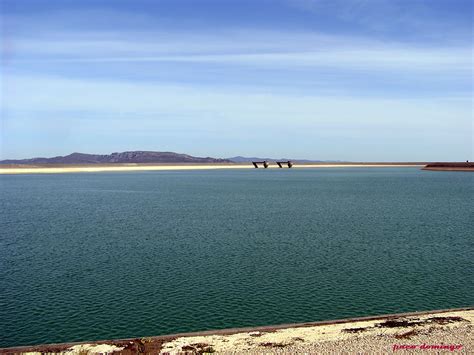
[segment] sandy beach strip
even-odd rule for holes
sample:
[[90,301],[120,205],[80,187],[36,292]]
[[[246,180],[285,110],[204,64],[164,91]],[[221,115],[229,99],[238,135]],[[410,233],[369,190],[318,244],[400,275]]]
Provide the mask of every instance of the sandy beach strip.
[[[168,164],[158,165],[123,164],[121,165],[92,166],[94,165],[84,166],[16,166],[0,167],[0,174],[8,175],[23,174],[48,174],[77,173],[120,172],[145,171],[170,171],[193,170],[235,169],[255,169],[252,164],[225,164],[187,165],[183,164],[179,165]],[[355,163],[353,164],[295,164],[291,169],[310,168],[344,168],[367,167],[416,167],[420,168],[424,166],[423,164],[408,164],[372,163],[362,164]],[[272,164],[267,169],[280,169],[276,164]],[[263,167],[258,169],[264,169]]]
[[415,351],[430,351],[436,353],[450,353],[454,351],[461,351],[470,353],[474,350],[472,328],[474,320],[474,310],[400,317],[374,320],[364,320],[345,323],[290,328],[271,331],[257,331],[227,335],[218,335],[177,338],[162,345],[161,354],[181,354],[188,349],[197,353],[202,349],[224,354],[236,353],[257,354],[319,354],[342,353],[381,353]]
[[321,322],[220,330],[193,333],[119,340],[44,345],[4,349],[0,349],[0,353],[38,355],[42,353],[83,354],[131,354],[142,353],[165,354],[201,354],[205,353],[226,354],[290,354],[393,353],[423,353],[432,354],[473,353],[474,349],[473,327],[474,323],[474,308],[469,308],[424,312],[419,312]]

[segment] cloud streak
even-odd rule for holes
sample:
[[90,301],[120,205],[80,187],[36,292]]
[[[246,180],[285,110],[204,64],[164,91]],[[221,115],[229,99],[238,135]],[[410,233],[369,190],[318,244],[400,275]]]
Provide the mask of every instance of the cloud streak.
[[[201,142],[217,155],[231,155],[239,150],[246,154],[262,145],[268,145],[275,154],[284,156],[288,149],[273,147],[275,137],[283,136],[283,141],[294,146],[294,154],[316,158],[313,152],[326,151],[323,158],[356,160],[361,148],[367,160],[380,160],[379,152],[369,147],[383,143],[410,142],[406,148],[403,144],[390,156],[400,159],[415,159],[411,150],[415,149],[420,160],[429,159],[445,155],[447,145],[450,152],[465,156],[470,148],[470,99],[441,100],[385,99],[342,97],[259,94],[238,90],[227,90],[188,86],[167,85],[100,80],[78,80],[37,76],[31,77],[15,77],[6,97],[7,106],[4,121],[4,153],[6,157],[21,142],[10,139],[19,135],[35,139],[48,139],[53,143],[57,137],[71,150],[79,150],[77,146],[98,147],[97,143],[115,136],[123,136],[123,149],[137,147],[135,141],[139,140],[150,150],[157,142],[171,150],[186,151],[190,142]],[[350,153],[352,145],[360,147],[356,153]],[[244,136],[248,143],[240,148]],[[363,150],[357,141],[365,141]],[[221,147],[225,138],[227,148]],[[233,150],[228,145],[240,146]]]
[[329,36],[307,33],[298,33],[282,36],[277,33],[263,32],[240,32],[224,34],[220,37],[198,36],[190,34],[156,34],[153,41],[146,38],[129,38],[120,40],[104,37],[93,36],[81,37],[74,34],[54,40],[30,39],[18,39],[13,43],[11,56],[13,62],[40,62],[45,61],[69,63],[147,62],[194,63],[281,67],[320,67],[339,68],[345,70],[373,70],[438,71],[466,72],[472,70],[472,48],[460,47],[416,47],[393,43],[386,44],[376,41],[368,41],[357,38]]
[[79,150],[102,152],[132,149],[173,150],[199,155],[229,156],[238,154],[294,156],[325,159],[372,160],[452,160],[472,153],[472,21],[464,2],[400,1],[297,1],[251,1],[201,2],[199,7],[192,1],[121,2],[112,8],[104,1],[100,7],[94,2],[37,2],[26,0],[24,6],[5,0],[9,5],[5,7],[1,71],[2,81],[1,155],[11,158],[39,154],[52,155]]

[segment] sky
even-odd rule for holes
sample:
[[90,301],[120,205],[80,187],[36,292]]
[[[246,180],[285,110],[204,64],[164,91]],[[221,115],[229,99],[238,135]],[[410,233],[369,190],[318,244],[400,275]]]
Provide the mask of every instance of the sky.
[[237,155],[355,161],[458,161],[473,160],[473,2],[468,0],[82,0],[0,0],[0,33],[1,47],[0,70],[0,160],[63,155],[78,152],[104,154],[132,150],[171,151],[199,156],[230,157]]

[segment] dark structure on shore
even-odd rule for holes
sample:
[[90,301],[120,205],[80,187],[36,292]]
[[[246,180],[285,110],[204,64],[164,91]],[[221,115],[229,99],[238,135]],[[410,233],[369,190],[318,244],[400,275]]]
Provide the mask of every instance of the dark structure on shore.
[[[259,163],[261,166],[262,164],[264,168],[268,168],[269,166],[269,165],[268,161],[253,161],[252,163],[255,168],[259,168]],[[293,164],[291,161],[277,161],[276,164],[280,167],[278,168],[283,168],[283,165],[287,165],[289,167],[287,168],[292,168]]]
[[291,161],[277,161],[276,163],[278,164],[279,168],[283,168],[283,165],[281,164],[284,164],[288,166],[288,168],[292,168],[293,164]]
[[259,167],[258,164],[261,164],[265,167],[263,168],[268,168],[269,165],[267,161],[256,161],[251,163],[253,164],[255,168],[258,168]]

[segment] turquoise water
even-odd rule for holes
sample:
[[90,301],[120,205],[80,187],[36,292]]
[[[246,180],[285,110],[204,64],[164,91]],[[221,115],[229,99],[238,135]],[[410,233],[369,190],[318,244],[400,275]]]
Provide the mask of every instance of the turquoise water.
[[474,304],[473,263],[473,204],[474,174],[462,172],[432,172],[409,168],[344,168],[340,169],[308,169],[160,172],[0,176],[0,346],[147,336],[209,329],[311,321],[399,312],[470,306]]

